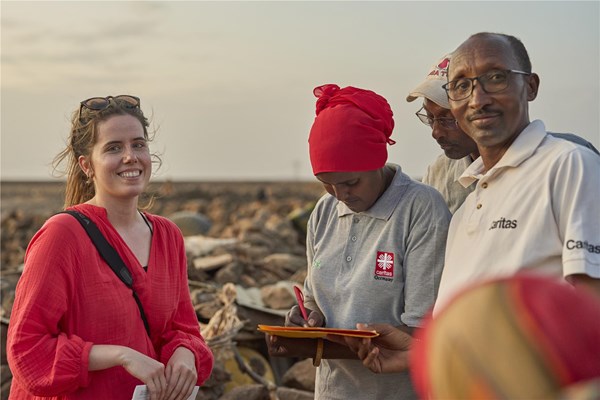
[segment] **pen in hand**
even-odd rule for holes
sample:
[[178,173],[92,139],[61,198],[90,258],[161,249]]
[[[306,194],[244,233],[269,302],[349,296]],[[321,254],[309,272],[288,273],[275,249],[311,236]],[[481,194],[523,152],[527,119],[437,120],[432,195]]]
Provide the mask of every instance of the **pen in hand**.
[[294,292],[302,315],[305,321],[308,323],[308,316],[306,310],[304,306],[304,298],[303,294],[301,290],[298,286],[294,286]]

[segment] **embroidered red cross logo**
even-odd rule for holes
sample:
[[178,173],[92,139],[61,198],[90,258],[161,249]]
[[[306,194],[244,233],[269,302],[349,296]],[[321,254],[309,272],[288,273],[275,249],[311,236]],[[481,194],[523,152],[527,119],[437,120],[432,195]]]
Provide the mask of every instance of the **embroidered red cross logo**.
[[380,276],[393,277],[394,273],[394,253],[386,252],[377,252],[376,264],[375,269],[375,275]]

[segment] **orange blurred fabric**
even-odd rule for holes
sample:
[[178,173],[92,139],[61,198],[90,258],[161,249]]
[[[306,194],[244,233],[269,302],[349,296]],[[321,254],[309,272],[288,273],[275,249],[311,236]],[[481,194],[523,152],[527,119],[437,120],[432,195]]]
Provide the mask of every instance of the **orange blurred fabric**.
[[570,386],[600,378],[600,302],[591,294],[576,290],[565,282],[539,276],[519,275],[514,277],[477,284],[459,294],[433,319],[429,318],[417,336],[411,361],[413,378],[417,390],[422,398],[441,399],[519,399],[558,398]]

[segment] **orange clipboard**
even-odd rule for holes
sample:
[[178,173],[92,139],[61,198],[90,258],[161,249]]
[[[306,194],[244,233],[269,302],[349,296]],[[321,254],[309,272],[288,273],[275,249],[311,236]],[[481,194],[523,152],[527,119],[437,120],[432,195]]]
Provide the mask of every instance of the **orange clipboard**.
[[329,328],[317,327],[290,327],[280,326],[258,325],[258,330],[265,333],[275,336],[278,336],[294,338],[324,338],[328,335],[334,335],[364,338],[372,338],[379,335],[376,331],[366,330]]

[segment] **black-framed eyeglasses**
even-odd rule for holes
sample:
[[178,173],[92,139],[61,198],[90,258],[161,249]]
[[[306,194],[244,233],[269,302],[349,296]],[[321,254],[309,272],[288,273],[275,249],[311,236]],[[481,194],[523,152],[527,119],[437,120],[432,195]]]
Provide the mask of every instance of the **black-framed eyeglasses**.
[[458,125],[456,119],[452,118],[432,118],[427,115],[428,114],[422,113],[425,107],[421,107],[415,114],[423,124],[427,125],[433,129],[434,123],[436,122],[444,128],[449,129],[455,129]]
[[506,89],[509,85],[509,77],[511,73],[525,75],[531,75],[530,73],[522,71],[509,69],[507,70],[493,70],[474,78],[462,78],[448,82],[442,86],[445,89],[450,100],[457,101],[463,100],[471,96],[476,80],[486,93],[496,93]]
[[91,110],[98,111],[106,109],[110,104],[110,100],[117,101],[123,105],[128,108],[140,108],[140,100],[138,97],[130,95],[116,95],[118,96],[97,97],[93,97],[80,102],[79,119],[81,119],[81,112],[84,107]]

